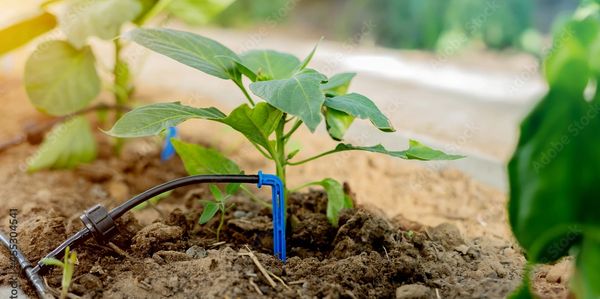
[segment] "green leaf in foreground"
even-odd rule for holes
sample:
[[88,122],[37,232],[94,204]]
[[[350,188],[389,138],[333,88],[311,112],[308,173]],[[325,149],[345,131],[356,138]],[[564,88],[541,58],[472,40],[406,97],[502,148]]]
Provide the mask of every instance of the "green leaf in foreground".
[[266,101],[275,107],[289,114],[299,117],[313,133],[322,120],[321,113],[321,107],[326,100],[320,89],[320,85],[322,81],[327,80],[325,76],[314,70],[307,69],[295,74],[292,78],[287,79],[264,81],[255,82],[249,85],[252,92]]
[[327,98],[324,104],[325,106],[348,114],[363,119],[368,119],[379,129],[386,132],[391,132],[395,131],[390,121],[377,107],[371,100],[364,96],[356,93],[353,93],[345,95],[338,96],[331,98]]
[[98,37],[106,40],[111,39],[119,35],[122,25],[127,22],[135,19],[142,12],[142,6],[138,0],[76,0],[69,2],[69,5],[64,14],[59,17],[59,21],[61,29],[66,35],[69,41],[78,48],[82,47],[87,43],[87,39],[92,36]]
[[157,135],[168,128],[175,126],[189,119],[198,119],[219,120],[227,117],[223,113],[214,107],[206,108],[198,108],[182,105],[177,101],[172,103],[162,103],[146,105],[135,109],[125,114],[122,118],[117,121],[113,127],[107,134],[115,137],[126,138],[150,136]]
[[352,150],[366,151],[383,154],[403,159],[428,161],[435,160],[455,160],[463,158],[465,156],[447,154],[441,151],[433,149],[422,144],[415,140],[409,140],[409,149],[402,151],[390,151],[380,144],[373,146],[356,146],[349,144],[340,144],[335,148],[334,152],[338,152]]
[[92,162],[96,156],[96,143],[88,121],[82,117],[76,117],[62,124],[56,126],[46,137],[44,141],[38,150],[32,157],[28,159],[28,171],[36,171],[48,168],[59,169],[72,168],[82,163]]
[[199,70],[213,76],[223,79],[239,80],[240,76],[236,63],[241,59],[232,51],[223,45],[213,40],[193,33],[168,29],[137,29],[128,33],[126,37],[139,44],[154,51],[169,57],[179,62]]
[[219,205],[217,203],[210,201],[204,201],[203,203],[204,207],[203,211],[199,219],[199,224],[204,224],[211,220],[216,214],[217,213],[219,209]]
[[52,14],[45,12],[0,30],[0,55],[4,54],[24,45],[33,39],[55,28],[57,23],[55,18]]
[[301,61],[296,57],[290,54],[269,50],[251,50],[240,55],[241,60],[243,65],[249,69],[255,74],[257,75],[259,81],[286,79],[292,77]]
[[220,154],[218,151],[195,144],[191,144],[183,142],[177,139],[172,139],[173,146],[174,146],[177,153],[183,161],[185,168],[189,175],[216,174],[240,174],[242,171],[236,163]]
[[266,149],[270,149],[269,138],[281,120],[283,112],[266,103],[262,102],[257,104],[254,108],[250,108],[247,104],[243,104],[231,112],[231,114],[221,121],[241,133],[254,143],[261,145]]
[[349,88],[350,84],[352,80],[356,75],[356,73],[341,73],[333,76],[325,83],[321,85],[321,90],[327,94],[335,96],[342,95],[346,94]]
[[100,81],[95,66],[95,59],[90,47],[85,47],[80,50],[73,48],[69,43],[61,41],[50,41],[38,45],[37,50],[27,59],[25,70],[25,87],[29,97],[36,108],[53,115],[64,115],[78,111],[88,105],[100,92]]

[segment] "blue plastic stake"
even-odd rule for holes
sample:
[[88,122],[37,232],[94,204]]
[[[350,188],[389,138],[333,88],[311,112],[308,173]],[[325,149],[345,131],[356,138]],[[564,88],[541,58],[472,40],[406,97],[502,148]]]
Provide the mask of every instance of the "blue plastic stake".
[[280,259],[284,264],[286,260],[286,236],[285,207],[284,188],[281,180],[277,175],[263,174],[261,170],[258,172],[259,180],[257,185],[259,189],[264,185],[271,186],[272,190],[273,235],[274,247],[274,255]]
[[167,135],[165,141],[164,145],[163,150],[161,153],[161,159],[162,161],[166,161],[173,157],[175,153],[175,150],[173,145],[171,141],[171,139],[177,137],[177,128],[175,127],[169,127]]

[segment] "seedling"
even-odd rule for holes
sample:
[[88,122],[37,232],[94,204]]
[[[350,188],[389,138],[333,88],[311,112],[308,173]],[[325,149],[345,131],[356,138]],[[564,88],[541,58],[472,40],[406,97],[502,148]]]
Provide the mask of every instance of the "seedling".
[[234,204],[227,206],[227,202],[236,191],[239,185],[235,184],[228,185],[225,195],[216,185],[210,184],[209,189],[213,196],[213,200],[200,200],[204,207],[204,209],[199,219],[199,224],[205,224],[209,221],[215,216],[217,212],[220,212],[220,218],[218,227],[216,233],[216,241],[219,242],[220,232],[224,224],[225,216],[226,212],[230,209],[234,207]]
[[[98,112],[99,119],[103,120],[108,108],[115,110],[114,116],[117,120],[129,104],[134,88],[129,64],[132,58],[142,58],[143,53],[124,53],[127,46],[122,39],[116,39],[124,25],[131,24],[140,27],[163,12],[182,18],[189,18],[189,13],[202,14],[204,23],[230,5],[233,0],[217,1],[147,0],[50,0],[30,10],[38,10],[37,15],[0,30],[0,55],[7,53],[45,34],[44,41],[38,44],[36,49],[27,60],[24,74],[25,88],[32,104],[39,110],[47,114],[58,117],[59,122],[47,136],[39,149],[27,162],[29,172],[47,168],[70,168],[94,160],[97,154],[97,147],[91,124],[81,115],[94,111]],[[114,49],[114,59],[111,66],[98,65],[94,52],[88,41],[94,37],[111,42]],[[114,97],[114,105],[104,105],[90,106],[102,91],[102,84]],[[122,146],[122,140],[117,140],[115,146],[116,151]],[[54,29],[58,29],[67,37],[63,39]],[[111,78],[109,82],[101,82],[101,77]]]
[[69,246],[65,250],[64,261],[61,261],[55,258],[44,258],[41,262],[46,265],[59,267],[63,269],[63,273],[61,285],[61,289],[60,298],[63,299],[67,298],[68,292],[71,285],[73,275],[75,270],[75,266],[78,262],[76,253],[75,251],[71,252]]
[[[302,165],[333,153],[357,150],[384,154],[403,159],[428,160],[454,160],[462,156],[445,154],[411,139],[408,150],[390,151],[380,144],[372,146],[357,146],[341,142],[334,148],[312,157],[296,160],[299,150],[289,151],[288,144],[303,125],[313,133],[324,120],[331,139],[342,141],[345,133],[356,118],[368,120],[382,132],[393,132],[394,128],[389,120],[369,98],[357,93],[347,93],[354,73],[341,73],[329,78],[316,70],[308,68],[317,48],[316,46],[303,61],[290,54],[269,50],[252,50],[239,55],[216,41],[193,33],[166,29],[136,29],[126,35],[128,39],[198,70],[221,79],[230,80],[237,86],[248,103],[240,105],[228,115],[213,107],[199,108],[183,105],[178,102],[153,104],[137,108],[125,114],[108,133],[114,137],[129,138],[156,135],[189,119],[203,119],[222,123],[243,134],[262,156],[273,162],[277,175],[286,183],[286,167]],[[215,173],[241,173],[238,166],[215,151],[178,141],[173,144],[190,174]],[[336,226],[339,210],[351,207],[351,201],[346,200],[342,185],[333,179],[327,179],[310,184],[319,184],[327,190],[329,207],[334,212],[328,213],[330,222]],[[249,92],[242,77],[250,81]]]

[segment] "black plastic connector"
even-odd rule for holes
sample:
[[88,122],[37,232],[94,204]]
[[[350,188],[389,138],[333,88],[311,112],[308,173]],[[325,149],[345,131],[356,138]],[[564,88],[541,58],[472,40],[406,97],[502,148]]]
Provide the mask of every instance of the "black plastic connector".
[[104,207],[100,205],[96,205],[85,212],[80,218],[83,223],[88,229],[94,237],[100,244],[104,244],[108,243],[110,239],[114,236],[117,231],[116,225],[113,219],[110,215],[108,211]]

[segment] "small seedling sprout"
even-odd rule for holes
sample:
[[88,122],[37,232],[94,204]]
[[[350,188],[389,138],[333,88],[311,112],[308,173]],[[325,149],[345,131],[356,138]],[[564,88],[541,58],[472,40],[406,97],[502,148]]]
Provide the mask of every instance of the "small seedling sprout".
[[75,251],[71,252],[69,247],[65,248],[64,262],[54,258],[46,258],[41,261],[46,265],[49,265],[59,267],[63,269],[63,273],[62,277],[60,298],[63,299],[67,298],[68,292],[71,285],[72,280],[75,269],[75,265],[78,264],[77,255]]

